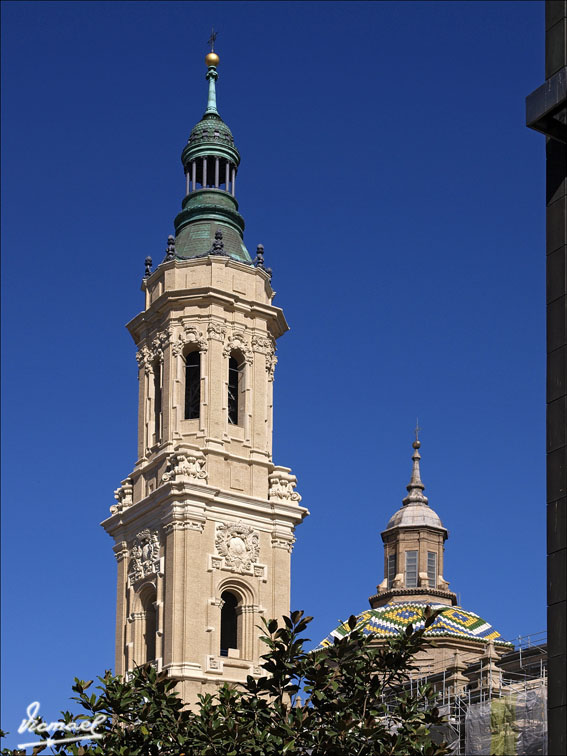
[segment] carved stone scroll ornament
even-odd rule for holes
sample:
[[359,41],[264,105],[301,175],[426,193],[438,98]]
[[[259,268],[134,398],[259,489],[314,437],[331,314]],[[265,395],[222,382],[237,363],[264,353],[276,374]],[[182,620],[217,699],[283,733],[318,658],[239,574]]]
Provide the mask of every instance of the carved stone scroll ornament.
[[145,345],[140,348],[136,355],[139,368],[144,368],[147,374],[153,374],[153,363],[157,360],[163,361],[163,352],[170,340],[172,334],[168,329],[160,332],[156,333],[149,346]]
[[218,523],[215,544],[218,554],[224,558],[224,567],[238,573],[250,572],[252,565],[258,561],[259,551],[259,536],[251,527],[241,522],[236,523]]
[[122,482],[120,487],[115,490],[114,494],[117,504],[110,507],[111,514],[119,513],[130,507],[133,503],[133,484],[132,479],[128,477]]
[[171,334],[169,330],[165,330],[156,334],[151,343],[151,347],[152,355],[154,359],[163,359],[163,352],[170,340]]
[[277,358],[275,355],[276,348],[274,339],[271,337],[267,337],[257,334],[253,334],[251,338],[251,344],[254,351],[266,355],[266,370],[268,373],[269,380],[273,380]]
[[226,334],[226,326],[220,323],[212,322],[208,325],[207,331],[209,338],[220,341],[224,341]]
[[280,468],[276,467],[272,473],[268,476],[269,488],[268,498],[271,500],[282,501],[290,501],[297,502],[301,501],[301,496],[294,489],[297,483],[297,479],[295,475],[291,474],[288,468]]
[[223,351],[223,357],[230,357],[231,352],[236,351],[241,352],[246,363],[250,365],[253,363],[253,353],[246,342],[242,333],[238,332],[232,334],[228,341],[225,345]]
[[130,552],[130,561],[128,575],[130,582],[134,583],[144,578],[159,572],[160,566],[160,546],[159,535],[157,531],[151,532],[148,528],[137,534]]
[[204,454],[199,451],[184,451],[171,454],[168,459],[166,469],[162,477],[162,482],[176,481],[185,477],[192,481],[206,481],[208,474],[205,469],[206,459]]
[[193,326],[186,326],[183,332],[179,334],[173,345],[172,350],[173,355],[176,357],[180,355],[187,344],[196,344],[200,351],[206,351],[207,347],[207,342],[202,332]]
[[273,382],[274,378],[275,368],[278,361],[277,357],[274,355],[268,355],[266,362],[266,369],[268,373],[268,379]]
[[153,371],[151,363],[152,363],[152,358],[150,350],[146,346],[142,346],[136,354],[136,358],[138,365],[140,369],[144,368],[146,372],[150,373]]
[[254,351],[269,355],[273,355],[275,352],[275,344],[273,338],[260,335],[254,333],[251,338],[251,344]]

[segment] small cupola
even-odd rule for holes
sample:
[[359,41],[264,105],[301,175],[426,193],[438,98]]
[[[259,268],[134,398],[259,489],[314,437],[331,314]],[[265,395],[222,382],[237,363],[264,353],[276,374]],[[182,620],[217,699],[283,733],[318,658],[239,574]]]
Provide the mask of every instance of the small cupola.
[[407,488],[407,495],[402,502],[402,507],[393,514],[381,535],[384,546],[384,579],[377,587],[377,594],[369,598],[372,609],[390,602],[401,602],[409,600],[428,601],[453,605],[457,603],[456,595],[448,590],[449,584],[443,577],[444,543],[449,534],[437,514],[429,505],[428,498],[423,494],[425,486],[421,480],[420,467],[421,456],[419,450],[421,445],[416,429],[416,438],[412,445],[413,449],[411,478]]

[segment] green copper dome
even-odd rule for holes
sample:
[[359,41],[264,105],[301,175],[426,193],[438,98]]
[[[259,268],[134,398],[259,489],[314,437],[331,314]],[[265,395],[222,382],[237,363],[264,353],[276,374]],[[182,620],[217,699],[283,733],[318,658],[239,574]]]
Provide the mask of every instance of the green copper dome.
[[212,113],[206,113],[201,120],[193,128],[189,137],[188,146],[196,146],[197,143],[206,143],[215,146],[222,144],[227,144],[234,147],[234,139],[230,128],[225,124],[220,115]]

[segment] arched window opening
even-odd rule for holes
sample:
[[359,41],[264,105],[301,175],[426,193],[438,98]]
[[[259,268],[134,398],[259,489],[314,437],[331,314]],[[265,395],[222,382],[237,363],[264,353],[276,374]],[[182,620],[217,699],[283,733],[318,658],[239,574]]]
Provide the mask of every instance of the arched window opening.
[[222,602],[224,602],[221,611],[221,629],[220,656],[228,656],[228,649],[238,649],[238,626],[236,609],[238,604],[238,599],[234,594],[228,591],[224,591],[221,595]]
[[156,360],[153,366],[154,380],[154,443],[158,443],[161,439],[161,423],[162,401],[162,365],[160,361]]
[[157,621],[155,602],[155,593],[149,591],[145,596],[142,603],[145,617],[144,622],[143,638],[145,651],[145,662],[150,662],[155,660],[156,656],[156,643]]
[[244,385],[243,375],[244,371],[244,361],[242,357],[236,353],[232,353],[229,359],[228,390],[228,423],[234,425],[242,425],[244,413],[244,397],[243,393]]
[[192,351],[185,357],[185,411],[184,415],[185,419],[195,419],[200,417],[200,382],[201,378],[200,371],[200,351]]

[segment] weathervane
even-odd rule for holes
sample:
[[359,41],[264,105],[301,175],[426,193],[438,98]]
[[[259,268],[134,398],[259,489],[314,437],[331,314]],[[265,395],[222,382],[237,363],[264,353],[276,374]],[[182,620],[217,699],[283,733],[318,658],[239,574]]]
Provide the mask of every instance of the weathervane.
[[208,41],[208,45],[209,43],[211,47],[211,52],[214,52],[214,44],[218,35],[218,32],[215,32],[214,27],[213,27],[211,31],[211,35]]

